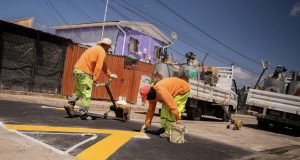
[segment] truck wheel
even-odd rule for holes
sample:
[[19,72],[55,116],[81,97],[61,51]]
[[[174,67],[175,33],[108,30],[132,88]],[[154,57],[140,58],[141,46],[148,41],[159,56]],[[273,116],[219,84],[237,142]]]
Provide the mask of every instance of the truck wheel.
[[259,128],[264,129],[268,129],[269,125],[268,123],[262,120],[258,119],[258,125],[257,123],[258,127]]
[[231,118],[231,112],[229,111],[228,110],[226,114],[226,110],[225,112],[224,110],[223,115],[222,121],[228,122]]
[[188,120],[193,120],[193,117],[192,108],[188,108],[186,109],[187,115]]
[[187,112],[188,119],[193,120],[201,120],[202,116],[202,112],[201,108],[189,108]]

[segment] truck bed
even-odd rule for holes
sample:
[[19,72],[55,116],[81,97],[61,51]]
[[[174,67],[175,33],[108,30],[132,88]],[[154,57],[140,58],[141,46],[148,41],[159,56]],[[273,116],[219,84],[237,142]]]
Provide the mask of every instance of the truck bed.
[[207,85],[205,85],[203,81],[189,80],[190,88],[191,86],[190,94],[190,98],[194,98],[193,99],[205,101],[215,103],[222,105],[230,105],[236,108],[237,104],[237,94],[230,90],[229,91],[219,87]]
[[288,95],[277,93],[267,91],[252,89],[250,89],[248,94],[246,104],[252,106],[262,107],[268,109],[284,112],[293,114],[300,115],[300,97],[298,96]]

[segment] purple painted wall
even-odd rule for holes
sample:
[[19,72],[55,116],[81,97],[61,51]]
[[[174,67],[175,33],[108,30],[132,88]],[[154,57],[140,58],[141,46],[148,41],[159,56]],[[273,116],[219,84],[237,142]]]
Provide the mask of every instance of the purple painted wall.
[[[124,51],[123,55],[133,57],[141,61],[145,61],[154,64],[156,63],[156,59],[154,51],[155,46],[164,46],[165,43],[154,38],[134,30],[124,27],[126,34],[125,42]],[[100,40],[101,36],[102,27],[84,27],[86,28],[66,29],[60,30],[56,30],[56,35],[71,39],[77,43],[93,45]],[[104,36],[111,39],[113,43],[112,48],[113,54],[122,55],[122,52],[124,36],[123,32],[119,30],[118,26],[106,26],[104,32]],[[128,50],[128,45],[131,36],[139,41],[138,53],[130,53]]]
[[[71,39],[74,42],[82,44],[93,45],[101,39],[102,29],[102,27],[84,27],[84,28],[64,29],[60,30],[56,30],[56,35]],[[116,26],[106,26],[104,30],[104,34],[103,37],[109,38],[112,40],[113,44],[112,47],[114,51],[115,46],[115,42],[116,42],[119,30],[120,29]]]
[[[155,64],[156,60],[154,50],[155,46],[163,46],[165,45],[164,42],[158,40],[154,38],[139,32],[133,30],[127,29],[129,28],[124,28],[124,29],[126,33],[125,44],[124,51],[123,55],[128,56],[135,57],[140,60],[143,61],[144,61],[150,57],[150,63]],[[131,37],[132,37],[138,40],[139,40],[139,42],[138,53],[130,53],[128,50],[128,46],[130,38]],[[124,34],[123,32],[119,32],[117,40],[117,44],[116,48],[115,53],[121,55],[122,53],[123,42],[124,38]]]

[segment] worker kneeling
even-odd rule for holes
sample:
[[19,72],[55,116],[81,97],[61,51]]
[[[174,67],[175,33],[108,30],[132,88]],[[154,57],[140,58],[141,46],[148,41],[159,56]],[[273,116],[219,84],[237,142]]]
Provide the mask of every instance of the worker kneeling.
[[147,95],[147,99],[149,102],[149,106],[145,122],[141,129],[141,132],[145,132],[147,128],[151,125],[152,120],[156,105],[157,101],[163,103],[160,115],[162,116],[160,122],[165,131],[164,133],[160,134],[160,137],[165,138],[170,138],[170,131],[171,127],[174,122],[179,125],[183,125],[182,124],[181,116],[184,111],[185,105],[190,93],[190,88],[189,84],[185,81],[175,77],[170,78],[166,78],[161,80],[152,86],[149,91]]

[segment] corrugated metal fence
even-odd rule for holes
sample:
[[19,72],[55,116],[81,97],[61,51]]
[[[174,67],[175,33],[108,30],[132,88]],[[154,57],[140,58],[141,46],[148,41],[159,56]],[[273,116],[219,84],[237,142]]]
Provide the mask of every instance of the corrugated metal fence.
[[[140,83],[141,75],[151,76],[153,71],[154,67],[153,65],[141,62],[129,62],[132,64],[128,65],[128,64],[124,57],[112,55],[108,55],[106,60],[110,69],[112,73],[118,74],[118,79],[113,80],[110,87],[114,97],[116,100],[120,96],[126,97],[126,101],[130,103],[136,103],[137,101],[138,91]],[[67,49],[66,59],[65,64],[63,82],[62,87],[61,94],[65,96],[69,96],[73,94],[75,89],[74,86],[73,76],[72,73],[73,67],[81,55],[86,49],[77,45],[70,45]],[[96,99],[110,99],[104,87],[95,88],[94,86],[92,97]],[[101,82],[105,82],[108,78],[102,71],[101,76]]]

